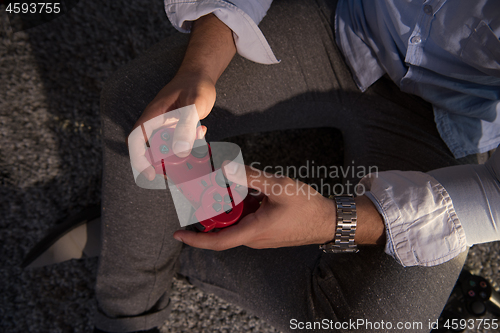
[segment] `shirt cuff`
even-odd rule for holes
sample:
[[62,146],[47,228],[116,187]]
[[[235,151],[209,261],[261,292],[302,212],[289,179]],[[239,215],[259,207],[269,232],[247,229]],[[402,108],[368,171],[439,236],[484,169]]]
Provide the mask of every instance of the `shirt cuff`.
[[466,235],[467,245],[471,246],[475,244],[500,240],[500,147],[491,158],[483,165],[458,165],[430,171],[429,174],[440,182],[452,198],[457,215],[460,220]]
[[383,218],[385,223],[387,240],[385,252],[394,257],[402,266],[434,266],[450,260],[467,249],[465,233],[455,211],[451,198],[443,186],[435,179],[429,175],[421,172],[407,171],[387,171],[368,175],[361,180],[360,185],[364,186],[367,196],[372,201]]
[[[174,27],[178,30],[185,33],[190,32],[192,22],[202,16],[212,13],[216,16],[233,31],[233,36],[238,53],[242,56],[254,62],[265,64],[272,64],[279,63],[261,31],[252,17],[243,10],[232,3],[221,0],[196,1],[192,0],[165,0],[164,3],[167,16]],[[248,9],[252,6],[246,6],[250,13],[257,20],[262,19],[265,14],[265,9],[258,10],[253,7],[252,12]]]

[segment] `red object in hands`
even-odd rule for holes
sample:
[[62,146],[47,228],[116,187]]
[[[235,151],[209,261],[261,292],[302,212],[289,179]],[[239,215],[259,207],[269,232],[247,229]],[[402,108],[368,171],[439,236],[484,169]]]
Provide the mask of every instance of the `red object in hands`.
[[[161,174],[167,177],[189,201],[196,211],[191,218],[198,230],[205,232],[229,226],[237,222],[242,218],[258,209],[261,197],[246,194],[244,188],[230,182],[224,177],[221,170],[213,170],[210,145],[203,140],[196,140],[195,146],[187,157],[178,157],[173,153],[172,144],[174,133],[174,128],[161,128],[154,133],[149,140],[149,147],[146,151],[146,157],[155,169],[156,174]],[[247,196],[242,199],[243,194]]]

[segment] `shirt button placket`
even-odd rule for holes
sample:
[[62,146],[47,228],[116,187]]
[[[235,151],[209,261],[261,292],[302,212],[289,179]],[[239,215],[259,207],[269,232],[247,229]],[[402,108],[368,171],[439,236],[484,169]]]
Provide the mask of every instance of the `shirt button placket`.
[[433,7],[430,5],[425,5],[423,8],[424,13],[428,15],[433,15]]
[[417,44],[421,43],[421,37],[417,35],[415,36],[413,36],[410,40],[411,43],[413,44]]

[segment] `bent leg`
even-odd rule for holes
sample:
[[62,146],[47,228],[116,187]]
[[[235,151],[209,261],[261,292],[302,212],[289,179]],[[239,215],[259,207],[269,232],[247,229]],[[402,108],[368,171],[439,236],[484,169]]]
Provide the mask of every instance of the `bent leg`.
[[[125,332],[148,329],[162,324],[169,312],[169,292],[181,244],[173,240],[172,235],[179,225],[170,195],[164,190],[147,190],[139,187],[135,184],[126,143],[126,138],[144,109],[162,87],[173,77],[183,55],[187,41],[187,36],[178,34],[151,48],[147,54],[134,61],[116,73],[107,83],[101,95],[101,110],[104,166],[103,176],[102,225],[101,249],[96,284],[96,296],[98,304],[98,312],[95,318],[95,326],[102,330],[116,332]],[[166,48],[174,56],[161,58]]]

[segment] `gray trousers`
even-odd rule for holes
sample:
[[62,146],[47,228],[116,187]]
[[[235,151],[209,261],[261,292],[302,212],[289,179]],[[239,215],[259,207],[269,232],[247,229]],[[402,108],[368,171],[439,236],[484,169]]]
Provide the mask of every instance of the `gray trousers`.
[[[220,252],[202,250],[184,246],[171,237],[180,226],[168,191],[142,189],[135,185],[125,139],[145,107],[172,78],[180,65],[189,37],[178,33],[164,40],[116,73],[106,84],[101,99],[104,160],[102,246],[95,289],[99,309],[94,323],[102,330],[121,332],[147,329],[162,324],[168,316],[170,307],[169,297],[173,275],[180,274],[187,277],[192,284],[246,309],[283,331],[291,331],[290,320],[347,322],[363,319],[373,322],[409,322],[423,322],[421,332],[429,331],[428,322],[438,317],[463,265],[465,254],[440,266],[428,268],[417,267],[403,268],[383,252],[383,248],[362,248],[358,254],[334,255],[324,254],[315,246],[260,250],[242,247]],[[298,1],[275,1],[260,26],[281,63],[270,66],[258,65],[236,55],[217,84],[217,101],[211,114],[201,122],[208,127],[207,141],[214,141],[239,134],[287,129],[328,127],[340,129],[344,135],[345,165],[377,166],[380,171],[394,169],[424,171],[457,164],[436,130],[431,106],[420,99],[403,93],[388,79],[382,78],[363,94],[359,92],[336,46],[332,33],[334,2]]]

